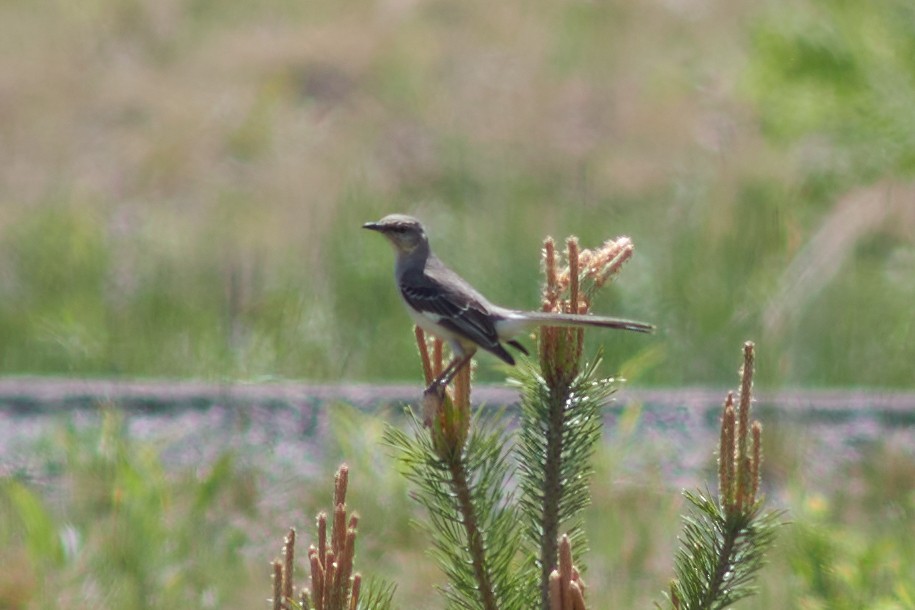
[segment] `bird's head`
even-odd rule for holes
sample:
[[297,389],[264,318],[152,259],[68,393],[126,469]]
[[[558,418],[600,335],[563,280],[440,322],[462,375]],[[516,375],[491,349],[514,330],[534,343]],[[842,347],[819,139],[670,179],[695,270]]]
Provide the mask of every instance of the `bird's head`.
[[426,247],[428,243],[423,226],[417,219],[406,215],[394,214],[385,217],[378,221],[364,224],[363,228],[376,231],[385,236],[392,244],[397,252],[401,254],[408,254],[421,247]]

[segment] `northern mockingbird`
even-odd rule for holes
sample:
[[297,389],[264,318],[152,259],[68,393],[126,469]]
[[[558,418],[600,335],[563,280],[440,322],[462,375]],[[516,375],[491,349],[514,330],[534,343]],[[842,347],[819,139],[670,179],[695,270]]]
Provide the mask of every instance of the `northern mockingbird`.
[[427,391],[442,390],[480,347],[513,366],[516,361],[502,344],[503,342],[528,355],[527,349],[511,338],[539,326],[593,326],[651,333],[654,327],[644,323],[600,316],[513,310],[494,305],[436,257],[431,251],[428,239],[422,224],[414,217],[392,213],[379,221],[364,224],[363,228],[379,232],[389,240],[395,251],[395,278],[402,300],[415,323],[425,331],[449,343],[453,354],[453,359],[439,377],[431,383]]

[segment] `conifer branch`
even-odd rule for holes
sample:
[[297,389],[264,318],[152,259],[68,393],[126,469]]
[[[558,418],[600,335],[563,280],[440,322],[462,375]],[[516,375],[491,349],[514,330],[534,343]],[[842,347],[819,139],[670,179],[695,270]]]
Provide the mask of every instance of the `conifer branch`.
[[485,548],[472,501],[464,462],[459,459],[452,459],[448,465],[451,476],[450,482],[456,498],[458,507],[466,533],[470,556],[475,578],[479,586],[480,601],[484,610],[498,610],[490,574],[488,569]]
[[563,495],[561,471],[562,464],[564,420],[563,406],[566,397],[564,392],[555,393],[550,391],[548,407],[544,470],[543,505],[541,521],[541,548],[540,552],[541,584],[548,583],[549,575],[552,571],[557,557],[558,545],[557,541],[560,523],[559,504]]
[[567,531],[572,543],[580,550],[586,548],[586,541],[581,524],[582,511],[590,502],[589,484],[593,470],[591,459],[601,436],[602,426],[601,409],[617,387],[613,380],[598,380],[596,373],[599,361],[595,361],[582,371],[564,392],[557,394],[531,366],[519,368],[522,387],[521,424],[517,448],[520,480],[519,505],[525,517],[525,541],[538,556],[539,607],[548,608],[549,578],[558,561],[558,542],[560,529]]
[[495,421],[498,417],[482,422],[476,418],[462,452],[440,455],[430,433],[411,415],[412,435],[391,426],[385,431],[385,442],[393,449],[406,477],[416,488],[415,498],[427,511],[427,522],[421,524],[432,541],[433,555],[448,577],[451,584],[442,591],[455,608],[518,609],[519,574],[513,563],[519,544],[518,517],[510,494],[505,490],[508,477],[507,452],[504,441],[504,432]]
[[761,424],[750,419],[754,365],[754,345],[748,341],[744,346],[741,385],[737,401],[731,392],[725,400],[719,439],[718,498],[715,502],[709,494],[683,493],[694,510],[684,518],[684,529],[675,564],[676,578],[671,584],[667,598],[674,610],[716,610],[724,608],[753,593],[755,573],[762,567],[765,553],[773,542],[781,513],[777,511],[763,512],[763,501],[758,495],[761,457]]
[[272,600],[273,610],[390,610],[395,587],[382,581],[373,582],[363,591],[361,575],[353,573],[358,516],[352,513],[347,521],[346,497],[349,468],[344,464],[339,468],[335,478],[334,499],[334,511],[332,519],[331,544],[327,545],[327,514],[322,512],[316,517],[318,546],[311,545],[308,552],[311,589],[302,588],[296,600],[294,578],[296,531],[291,528],[284,540],[282,559],[272,562],[274,591]]
[[[520,368],[519,381],[522,388],[522,415],[519,441],[520,505],[527,520],[526,539],[538,557],[539,606],[544,610],[549,607],[551,573],[557,565],[559,531],[565,527],[577,548],[585,548],[585,536],[580,521],[581,510],[590,502],[589,484],[592,471],[591,458],[601,435],[601,408],[617,386],[612,380],[598,380],[595,375],[598,362],[583,367],[582,359],[584,332],[579,328],[558,328],[545,326],[541,330],[539,345],[540,372],[528,366]],[[546,311],[582,314],[587,313],[594,293],[613,275],[632,254],[631,242],[626,238],[610,241],[597,250],[581,250],[575,237],[566,240],[566,266],[559,271],[554,241],[550,238],[545,240],[543,253],[546,281],[543,292],[542,309]]]
[[[518,520],[511,495],[504,491],[509,473],[504,429],[493,423],[471,425],[470,408],[470,367],[465,367],[458,373],[453,387],[442,397],[427,393],[424,398],[422,423],[413,417],[413,436],[391,427],[386,430],[385,442],[393,448],[406,476],[417,488],[416,499],[428,510],[428,522],[424,526],[432,540],[435,556],[452,584],[443,591],[455,608],[516,609],[520,578],[513,562],[519,543]],[[427,375],[441,369],[441,341],[435,340],[430,351],[423,332],[417,328],[416,334],[424,369]]]

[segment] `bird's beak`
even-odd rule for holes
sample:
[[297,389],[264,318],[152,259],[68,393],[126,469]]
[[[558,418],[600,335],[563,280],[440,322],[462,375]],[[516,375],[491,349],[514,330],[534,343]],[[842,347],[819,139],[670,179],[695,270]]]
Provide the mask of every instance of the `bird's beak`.
[[381,230],[381,226],[376,222],[369,222],[362,225],[362,228],[371,230],[375,231],[379,231]]

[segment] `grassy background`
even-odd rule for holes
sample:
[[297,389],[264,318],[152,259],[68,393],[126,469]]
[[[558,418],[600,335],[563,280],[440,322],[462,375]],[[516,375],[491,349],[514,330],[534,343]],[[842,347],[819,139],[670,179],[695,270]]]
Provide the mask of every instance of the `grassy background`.
[[[0,7],[0,371],[14,373],[225,378],[404,379],[416,376],[411,334],[391,283],[388,246],[358,226],[392,211],[414,212],[425,220],[439,253],[498,303],[536,308],[541,238],[577,234],[587,246],[624,233],[633,237],[638,254],[595,310],[652,321],[662,329],[656,338],[597,335],[612,373],[622,369],[641,385],[712,384],[730,381],[730,349],[748,337],[760,343],[760,381],[777,385],[912,386],[915,209],[911,181],[915,123],[911,108],[913,10],[908,2],[883,0],[859,6],[830,2],[581,3],[317,2],[274,0],[258,3],[175,0],[96,0],[86,3],[9,1]],[[482,378],[497,381],[503,374],[487,364]]]
[[[291,454],[288,447],[257,438],[243,425],[223,429],[224,447],[177,469],[166,456],[169,443],[138,440],[117,410],[103,411],[100,416],[64,420],[26,446],[31,478],[22,473],[0,480],[0,608],[117,608],[123,610],[187,608],[266,608],[271,591],[268,561],[278,556],[286,526],[297,526],[300,556],[315,539],[313,516],[331,503],[333,472],[343,459],[351,466],[349,506],[361,514],[356,566],[365,577],[382,577],[397,583],[396,608],[442,609],[442,599],[433,587],[445,579],[427,555],[428,541],[409,521],[421,517],[405,481],[380,443],[383,419],[337,405],[313,455]],[[768,424],[765,436],[764,478],[770,503],[789,511],[767,565],[760,573],[760,593],[736,607],[750,609],[906,610],[915,603],[915,556],[909,534],[915,526],[915,465],[905,433],[892,441],[859,446],[844,460],[823,451],[822,430]],[[629,409],[596,455],[592,505],[588,510],[586,527],[592,551],[586,557],[589,608],[650,608],[668,586],[684,502],[679,493],[681,485],[694,489],[715,484],[713,447],[707,447],[703,473],[688,472],[661,452],[663,443],[646,443],[638,408]]]
[[[577,234],[586,246],[628,233],[638,254],[593,309],[654,322],[661,328],[655,338],[593,335],[607,356],[606,368],[642,385],[733,385],[735,348],[748,338],[759,346],[759,386],[912,387],[915,352],[915,160],[915,6],[907,0],[833,1],[508,2],[111,0],[8,0],[0,3],[0,372],[9,374],[195,377],[221,379],[416,380],[418,371],[409,325],[392,286],[388,246],[358,226],[392,211],[421,215],[440,254],[497,303],[535,308],[542,237]],[[4,463],[0,486],[0,608],[94,608],[265,607],[268,567],[288,523],[305,527],[330,496],[330,473],[344,457],[353,466],[353,504],[362,515],[360,570],[397,580],[401,607],[438,608],[430,583],[442,581],[423,554],[426,544],[407,524],[414,510],[401,479],[378,449],[379,420],[340,417],[306,476],[258,466],[233,450],[202,457],[199,468],[170,468],[159,446],[134,439],[113,412],[86,426],[66,420],[28,451],[42,466],[38,478]],[[766,452],[770,497],[791,516],[750,608],[915,608],[915,558],[906,533],[913,531],[915,468],[910,443],[877,443],[834,471],[806,452],[806,431],[774,428]],[[600,454],[590,526],[594,607],[646,608],[666,585],[682,502],[644,440],[622,437]],[[500,381],[504,374],[485,359],[479,378]],[[281,464],[303,461],[263,441]]]

